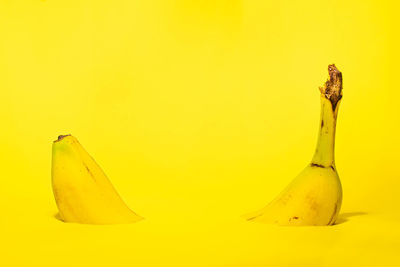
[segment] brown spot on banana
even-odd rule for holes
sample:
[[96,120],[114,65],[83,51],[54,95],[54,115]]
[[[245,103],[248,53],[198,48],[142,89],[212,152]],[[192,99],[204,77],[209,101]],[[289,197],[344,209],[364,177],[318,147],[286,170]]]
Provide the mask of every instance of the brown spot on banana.
[[326,168],[330,168],[335,171],[335,169],[333,165],[328,166],[324,166],[320,164],[312,163],[311,162],[311,167]]
[[260,216],[261,215],[259,215],[246,219],[249,221],[254,219]]
[[311,167],[316,167],[323,168],[327,168],[324,166],[319,164],[313,163],[311,163]]
[[84,163],[83,163],[87,171],[93,180],[96,182],[96,180],[93,174],[90,170],[88,166]]

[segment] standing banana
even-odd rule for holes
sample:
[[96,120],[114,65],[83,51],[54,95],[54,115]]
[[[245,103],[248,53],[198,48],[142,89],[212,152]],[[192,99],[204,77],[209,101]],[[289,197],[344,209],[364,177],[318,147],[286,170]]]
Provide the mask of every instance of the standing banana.
[[335,65],[328,65],[328,71],[330,76],[324,86],[320,88],[321,111],[319,135],[316,150],[311,163],[288,185],[286,189],[264,208],[254,213],[246,215],[247,220],[257,221],[267,223],[274,223],[280,225],[296,226],[317,225],[333,225],[337,218],[341,206],[342,198],[342,189],[338,174],[336,170],[334,156],[335,132],[339,104],[342,97],[342,75]]
[[52,153],[52,185],[55,198],[59,211],[59,217],[65,222],[73,222],[87,224],[105,224],[132,223],[142,219],[142,218],[129,209],[120,197],[104,173],[91,156],[85,151],[76,138],[70,135],[60,135],[57,140],[53,142]]

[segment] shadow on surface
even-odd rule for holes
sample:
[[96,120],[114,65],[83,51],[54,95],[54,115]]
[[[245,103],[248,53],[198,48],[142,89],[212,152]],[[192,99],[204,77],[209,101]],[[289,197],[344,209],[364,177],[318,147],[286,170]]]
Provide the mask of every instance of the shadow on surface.
[[63,222],[61,218],[59,213],[56,213],[56,215],[55,213],[53,217],[58,220],[62,222]]
[[347,212],[345,213],[341,213],[336,221],[335,225],[341,224],[347,222],[351,217],[358,216],[366,215],[369,213],[363,212]]

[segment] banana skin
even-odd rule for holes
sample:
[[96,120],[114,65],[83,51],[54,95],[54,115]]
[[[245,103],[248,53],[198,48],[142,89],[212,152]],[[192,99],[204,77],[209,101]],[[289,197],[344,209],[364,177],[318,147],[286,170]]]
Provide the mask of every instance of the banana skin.
[[52,151],[52,186],[55,199],[59,212],[59,216],[62,221],[86,224],[120,224],[137,222],[143,218],[135,213],[126,205],[100,167],[81,145],[76,138],[70,135],[60,135],[57,140],[53,142]]
[[339,104],[342,98],[342,74],[333,64],[328,66],[329,78],[323,87],[320,87],[321,97],[320,95],[321,109],[320,126],[318,140],[315,152],[312,161],[275,199],[262,209],[256,212],[248,214],[244,216],[247,220],[281,225],[286,226],[316,226],[333,225],[338,217],[342,202],[342,186],[336,169],[334,157],[335,135],[337,117]]

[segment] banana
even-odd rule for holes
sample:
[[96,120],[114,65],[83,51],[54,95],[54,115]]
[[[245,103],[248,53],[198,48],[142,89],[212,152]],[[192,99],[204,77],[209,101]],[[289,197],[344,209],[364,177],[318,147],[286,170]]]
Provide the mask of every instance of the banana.
[[52,151],[52,186],[54,195],[59,211],[59,216],[62,221],[86,224],[108,224],[131,223],[141,220],[142,218],[129,209],[120,197],[115,189],[104,173],[94,160],[85,150],[81,145],[76,138],[70,135],[60,135],[57,140],[53,142]]
[[271,202],[264,208],[256,212],[244,216],[247,220],[265,223],[270,223],[287,226],[333,225],[337,218],[341,207],[342,199],[342,189],[340,180],[336,169],[334,157],[335,133],[338,110],[339,104],[342,98],[342,74],[334,64],[328,66],[329,78],[322,88],[320,86],[320,97],[321,107],[320,126],[317,146],[311,163]]

